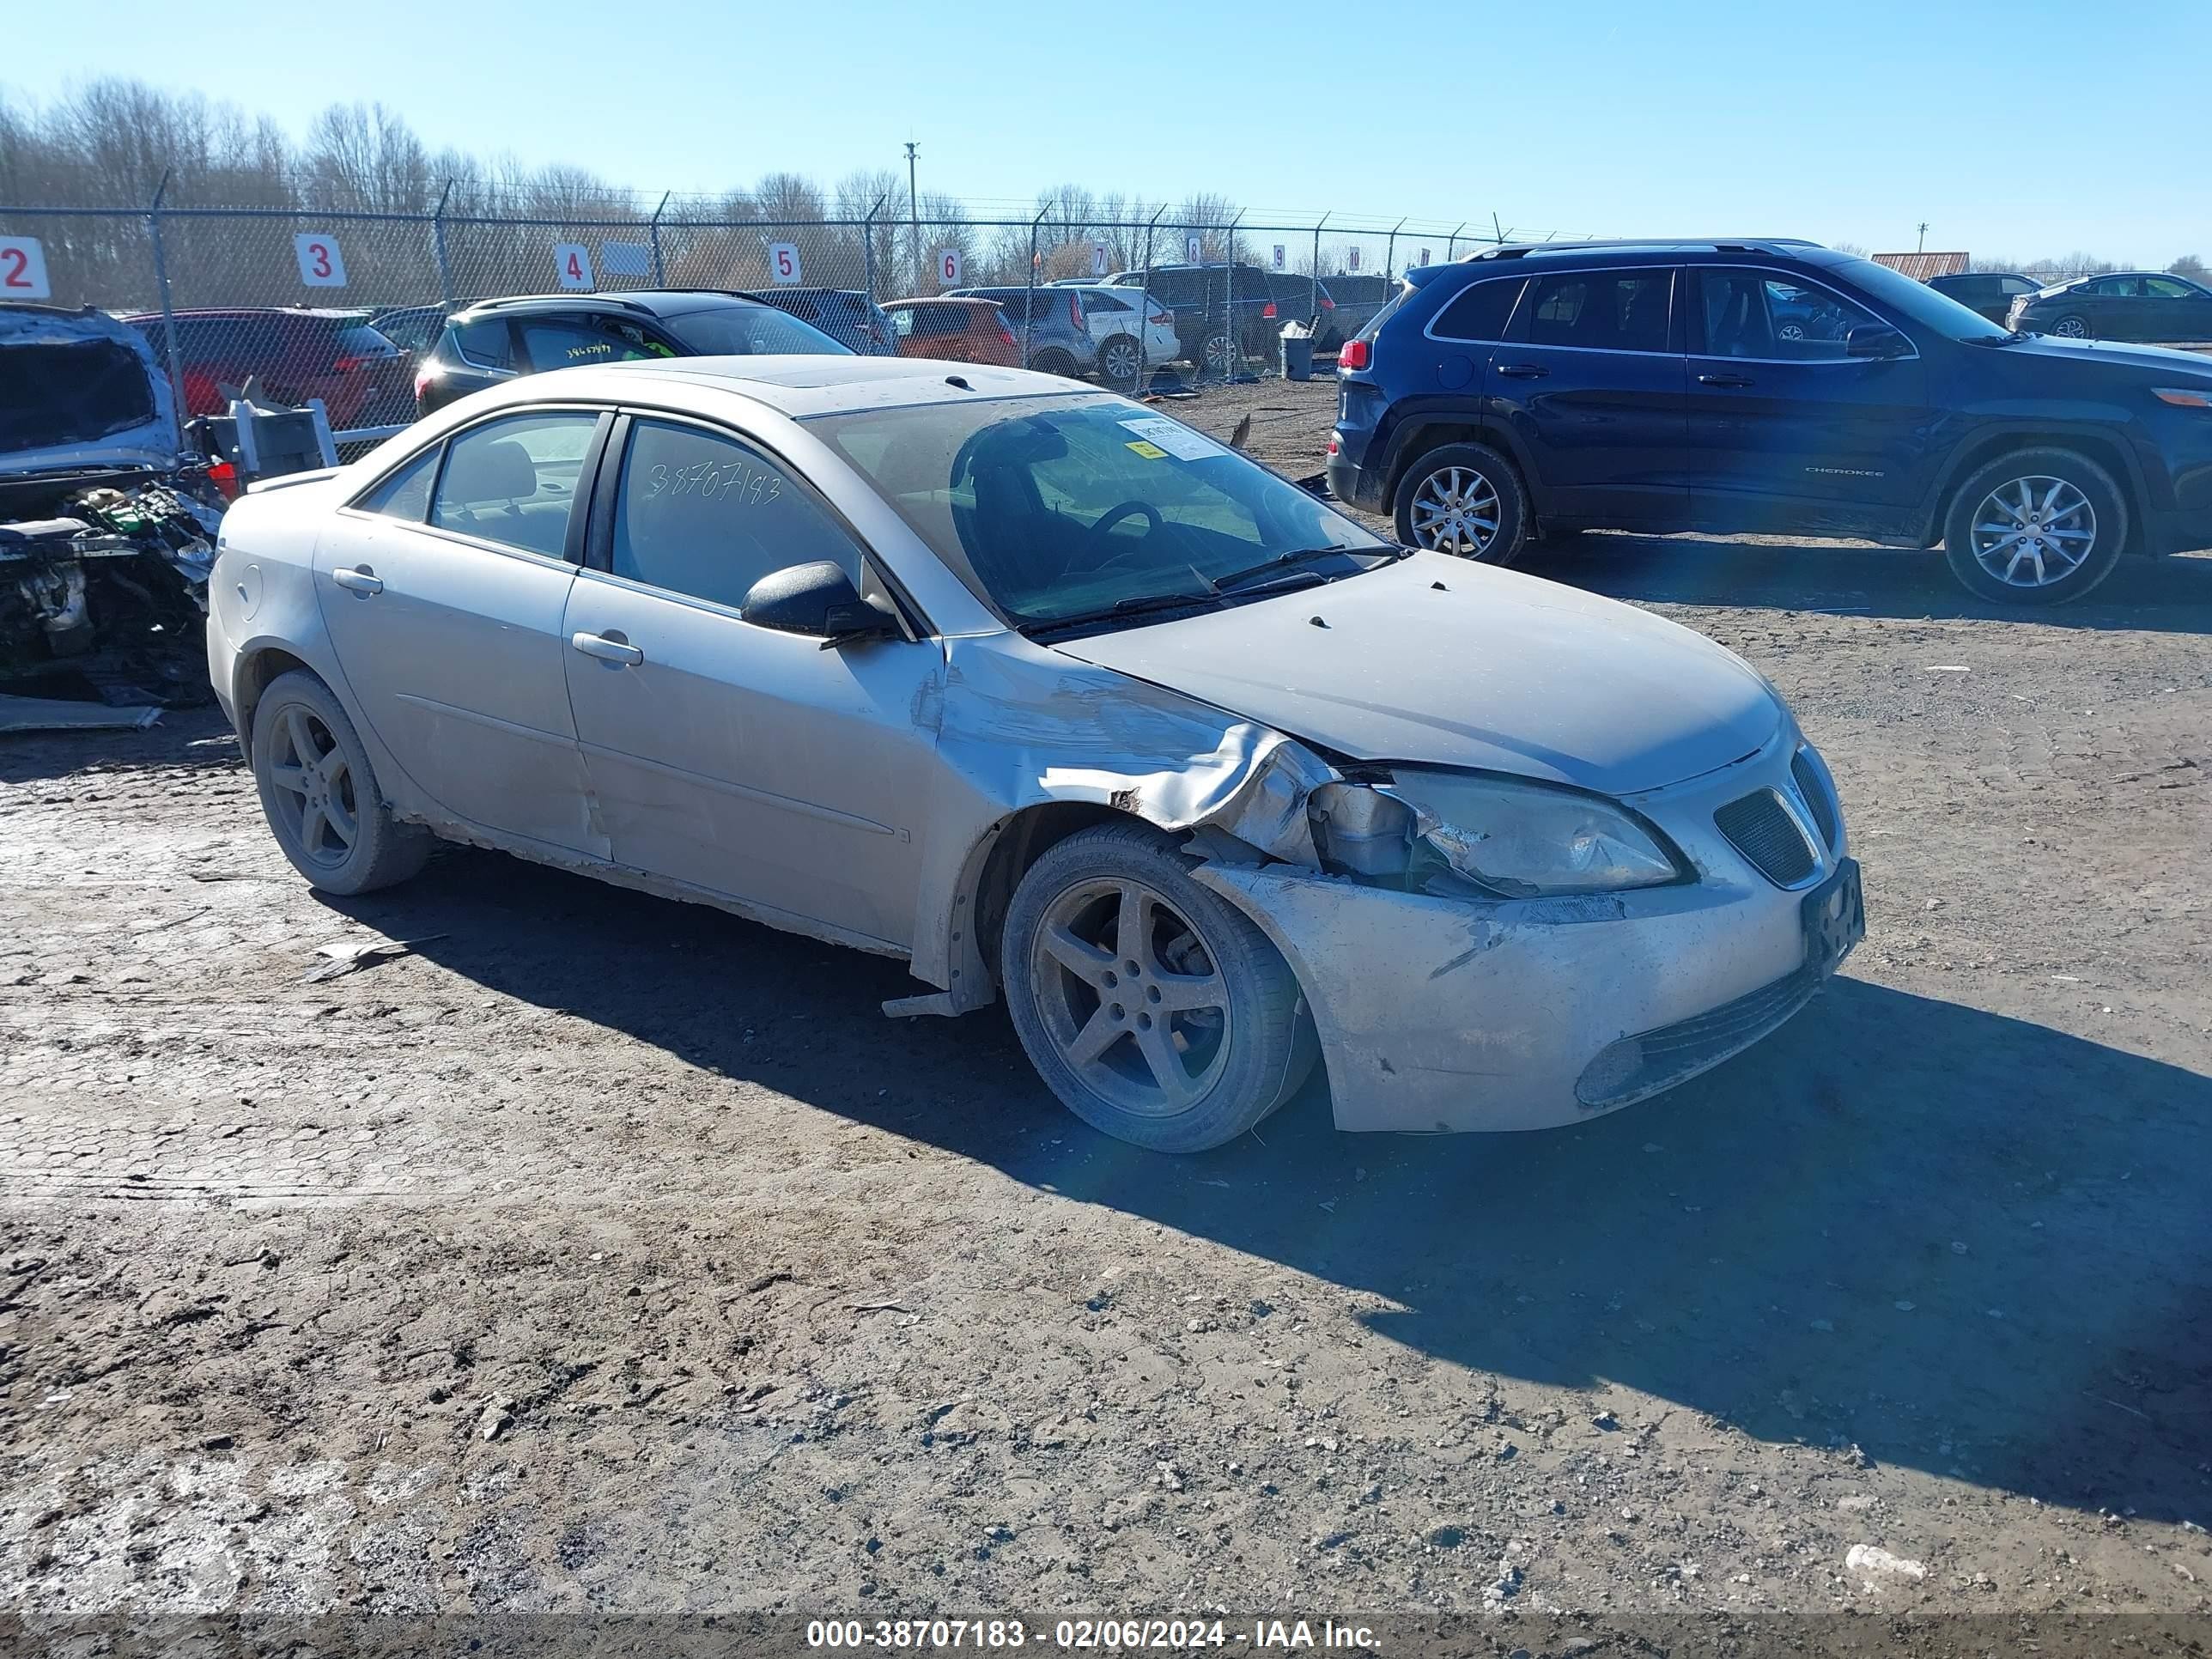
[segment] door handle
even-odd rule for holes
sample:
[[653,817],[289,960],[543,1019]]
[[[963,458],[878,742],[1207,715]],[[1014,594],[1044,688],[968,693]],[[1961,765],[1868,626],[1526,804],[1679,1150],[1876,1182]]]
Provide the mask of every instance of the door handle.
[[604,661],[625,665],[635,665],[642,663],[644,656],[642,650],[619,639],[580,631],[572,635],[571,644],[574,648],[585,654]]
[[1755,383],[1751,377],[1732,374],[1705,374],[1698,376],[1700,385],[1717,387],[1735,388],[1748,387]]
[[364,596],[381,593],[385,585],[382,580],[366,568],[339,568],[332,571],[332,580],[343,588]]
[[1549,372],[1547,368],[1540,366],[1524,364],[1501,365],[1497,372],[1502,376],[1510,378],[1534,380],[1547,377]]

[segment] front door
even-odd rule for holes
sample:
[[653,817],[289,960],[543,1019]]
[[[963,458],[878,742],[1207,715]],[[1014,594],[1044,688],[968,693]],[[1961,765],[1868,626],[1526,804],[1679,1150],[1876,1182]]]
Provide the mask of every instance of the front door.
[[1686,515],[1688,495],[1682,481],[1686,372],[1671,314],[1676,272],[1665,266],[1556,273],[1539,276],[1515,313],[1507,340],[1491,356],[1484,387],[1486,407],[1503,414],[1516,434],[1534,477],[1539,513],[1623,527],[1672,527]]
[[1699,524],[1714,530],[1850,534],[1881,529],[1921,499],[1927,480],[1919,469],[1931,449],[1925,366],[1917,356],[1891,359],[1850,358],[1845,347],[1850,331],[1881,322],[1856,301],[1791,275],[1748,267],[1707,266],[1691,270],[1688,449],[1695,509]]
[[753,627],[741,619],[744,598],[759,577],[791,566],[834,560],[865,590],[868,579],[857,541],[824,502],[779,460],[721,428],[667,417],[630,420],[624,452],[609,468],[617,489],[591,568],[579,574],[564,621],[568,686],[592,791],[617,864],[750,903],[775,919],[821,923],[863,942],[910,946],[919,867],[916,835],[927,813],[935,763],[933,732],[915,718],[942,684],[943,652],[934,641],[878,640],[824,650],[819,640]]
[[575,570],[566,554],[579,487],[602,415],[571,409],[512,415],[467,428],[387,478],[327,526],[313,556],[320,607],[355,706],[416,785],[456,817],[484,829],[572,851],[605,853],[605,842],[592,831],[566,682],[568,649],[561,627]]
[[2139,307],[2140,325],[2131,337],[2157,343],[2212,341],[2212,295],[2188,282],[2172,276],[2152,276],[2142,278],[2142,300],[2132,303]]

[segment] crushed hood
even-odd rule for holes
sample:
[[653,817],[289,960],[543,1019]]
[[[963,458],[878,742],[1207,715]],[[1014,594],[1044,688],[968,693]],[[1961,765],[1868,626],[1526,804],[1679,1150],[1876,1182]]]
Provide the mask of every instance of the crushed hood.
[[180,436],[171,388],[143,335],[101,312],[29,305],[0,305],[0,478],[104,468],[170,470],[179,462]]
[[1771,738],[1785,714],[1771,688],[1741,659],[1699,635],[1630,605],[1514,573],[1423,553],[1367,574],[1194,617],[1075,640],[1057,646],[1060,653],[1202,700],[1351,758],[1480,768],[1623,796],[1674,783],[1739,760]]

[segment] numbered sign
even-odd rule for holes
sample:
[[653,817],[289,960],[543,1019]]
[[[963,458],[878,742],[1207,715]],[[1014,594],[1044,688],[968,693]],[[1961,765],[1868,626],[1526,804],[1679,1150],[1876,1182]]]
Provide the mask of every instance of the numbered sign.
[[1355,246],[1349,250],[1348,259],[1348,270],[1357,272],[1360,266],[1360,250]]
[[52,295],[41,243],[38,240],[24,237],[0,236],[0,300],[45,300]]
[[801,267],[799,250],[795,245],[788,243],[772,243],[768,246],[771,278],[776,285],[795,285],[801,282]]
[[1107,274],[1109,262],[1109,246],[1101,240],[1091,245],[1091,273],[1094,276],[1102,277]]
[[1188,262],[1194,264],[1201,263],[1203,255],[1201,237],[1190,234],[1186,240],[1186,256]]
[[959,285],[962,282],[963,264],[961,252],[957,247],[941,247],[935,253],[936,269],[941,287],[948,288]]
[[1431,258],[1431,250],[1425,246],[1419,248],[1418,254],[1418,262],[1419,266],[1425,268],[1429,265]]
[[1272,246],[1271,265],[1273,270],[1279,272],[1286,270],[1287,266],[1285,245],[1276,244]]
[[307,287],[346,287],[347,279],[342,254],[336,238],[324,233],[305,233],[295,235],[295,254],[301,283]]
[[582,244],[558,244],[553,249],[557,283],[561,289],[573,290],[589,290],[595,286],[590,251]]

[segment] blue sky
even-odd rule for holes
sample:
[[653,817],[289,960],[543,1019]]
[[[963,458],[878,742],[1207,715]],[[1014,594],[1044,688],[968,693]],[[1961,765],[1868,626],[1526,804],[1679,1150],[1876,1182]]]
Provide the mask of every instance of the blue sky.
[[666,0],[640,7],[494,0],[472,7],[399,0],[319,24],[241,28],[187,23],[173,0],[108,0],[99,32],[140,49],[98,59],[69,28],[11,29],[2,78],[15,94],[49,97],[94,68],[136,74],[270,112],[296,134],[325,102],[377,99],[403,112],[430,143],[582,164],[637,187],[709,190],[783,168],[830,180],[858,167],[903,167],[902,141],[920,141],[923,190],[1018,201],[1062,179],[1162,198],[1212,189],[1255,210],[1470,220],[1564,234],[1788,233],[1884,250],[1911,247],[1924,218],[1929,247],[2033,257],[2081,250],[2148,264],[2212,250],[2212,0],[2109,6],[2074,0],[1796,0],[1492,4],[1485,0],[1279,0],[1245,6],[1139,0],[737,4]]

